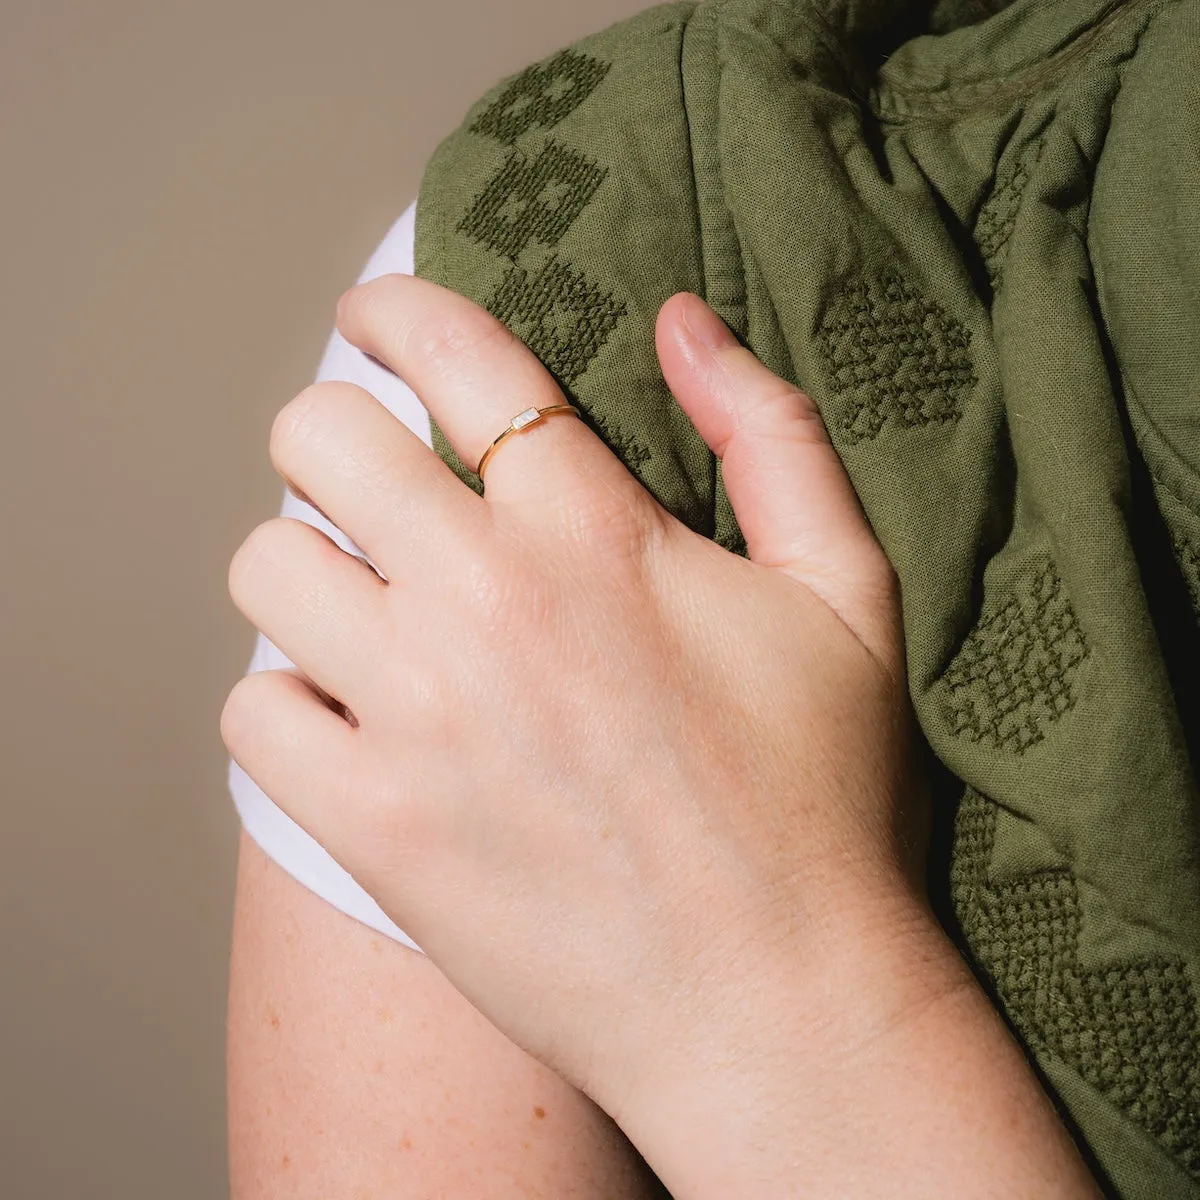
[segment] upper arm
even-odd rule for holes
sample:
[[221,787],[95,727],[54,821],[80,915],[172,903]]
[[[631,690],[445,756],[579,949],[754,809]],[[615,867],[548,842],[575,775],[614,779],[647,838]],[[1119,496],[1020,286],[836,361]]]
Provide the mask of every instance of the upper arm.
[[239,856],[229,1003],[228,1064],[230,1165],[233,1200],[262,1200],[266,1197],[515,1197],[647,1197],[665,1194],[618,1128],[590,1100],[507,1039],[459,995],[427,957],[347,916],[296,882],[243,833]]

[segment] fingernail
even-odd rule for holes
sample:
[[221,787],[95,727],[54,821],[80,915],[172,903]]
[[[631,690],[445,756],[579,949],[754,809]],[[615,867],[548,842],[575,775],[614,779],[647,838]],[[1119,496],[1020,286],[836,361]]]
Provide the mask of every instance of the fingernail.
[[689,333],[694,339],[710,349],[718,349],[729,344],[735,340],[731,332],[726,325],[706,303],[698,297],[691,297],[684,305],[682,316],[683,322]]

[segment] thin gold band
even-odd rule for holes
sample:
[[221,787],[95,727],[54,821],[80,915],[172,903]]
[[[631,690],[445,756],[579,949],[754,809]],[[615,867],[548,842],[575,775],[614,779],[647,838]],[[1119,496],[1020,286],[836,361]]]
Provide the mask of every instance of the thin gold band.
[[508,427],[503,430],[485,450],[480,460],[475,473],[483,480],[484,466],[498,445],[510,435],[537,423],[546,416],[561,412],[571,412],[581,416],[580,410],[572,404],[565,403],[541,408],[527,408],[512,418]]

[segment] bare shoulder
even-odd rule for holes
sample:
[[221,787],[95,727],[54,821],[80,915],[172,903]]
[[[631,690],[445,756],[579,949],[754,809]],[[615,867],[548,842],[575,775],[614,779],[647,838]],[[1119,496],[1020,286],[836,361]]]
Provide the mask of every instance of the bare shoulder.
[[508,1040],[459,995],[427,957],[360,924],[293,880],[243,832],[240,847],[229,1000],[228,1081],[232,1200],[264,1200],[268,1197],[386,1196],[394,1200],[429,1196],[516,1197],[663,1197],[665,1193],[614,1123],[591,1101]]

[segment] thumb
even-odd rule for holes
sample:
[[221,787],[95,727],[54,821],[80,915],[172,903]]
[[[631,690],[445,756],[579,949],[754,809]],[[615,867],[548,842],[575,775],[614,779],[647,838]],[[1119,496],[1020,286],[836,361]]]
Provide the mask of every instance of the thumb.
[[882,650],[881,630],[890,629],[898,611],[898,585],[894,572],[873,531],[814,402],[802,390],[768,370],[699,296],[683,291],[662,304],[656,323],[656,345],[666,383],[706,443],[721,460],[723,480],[752,562],[786,573],[818,594],[874,653]]

